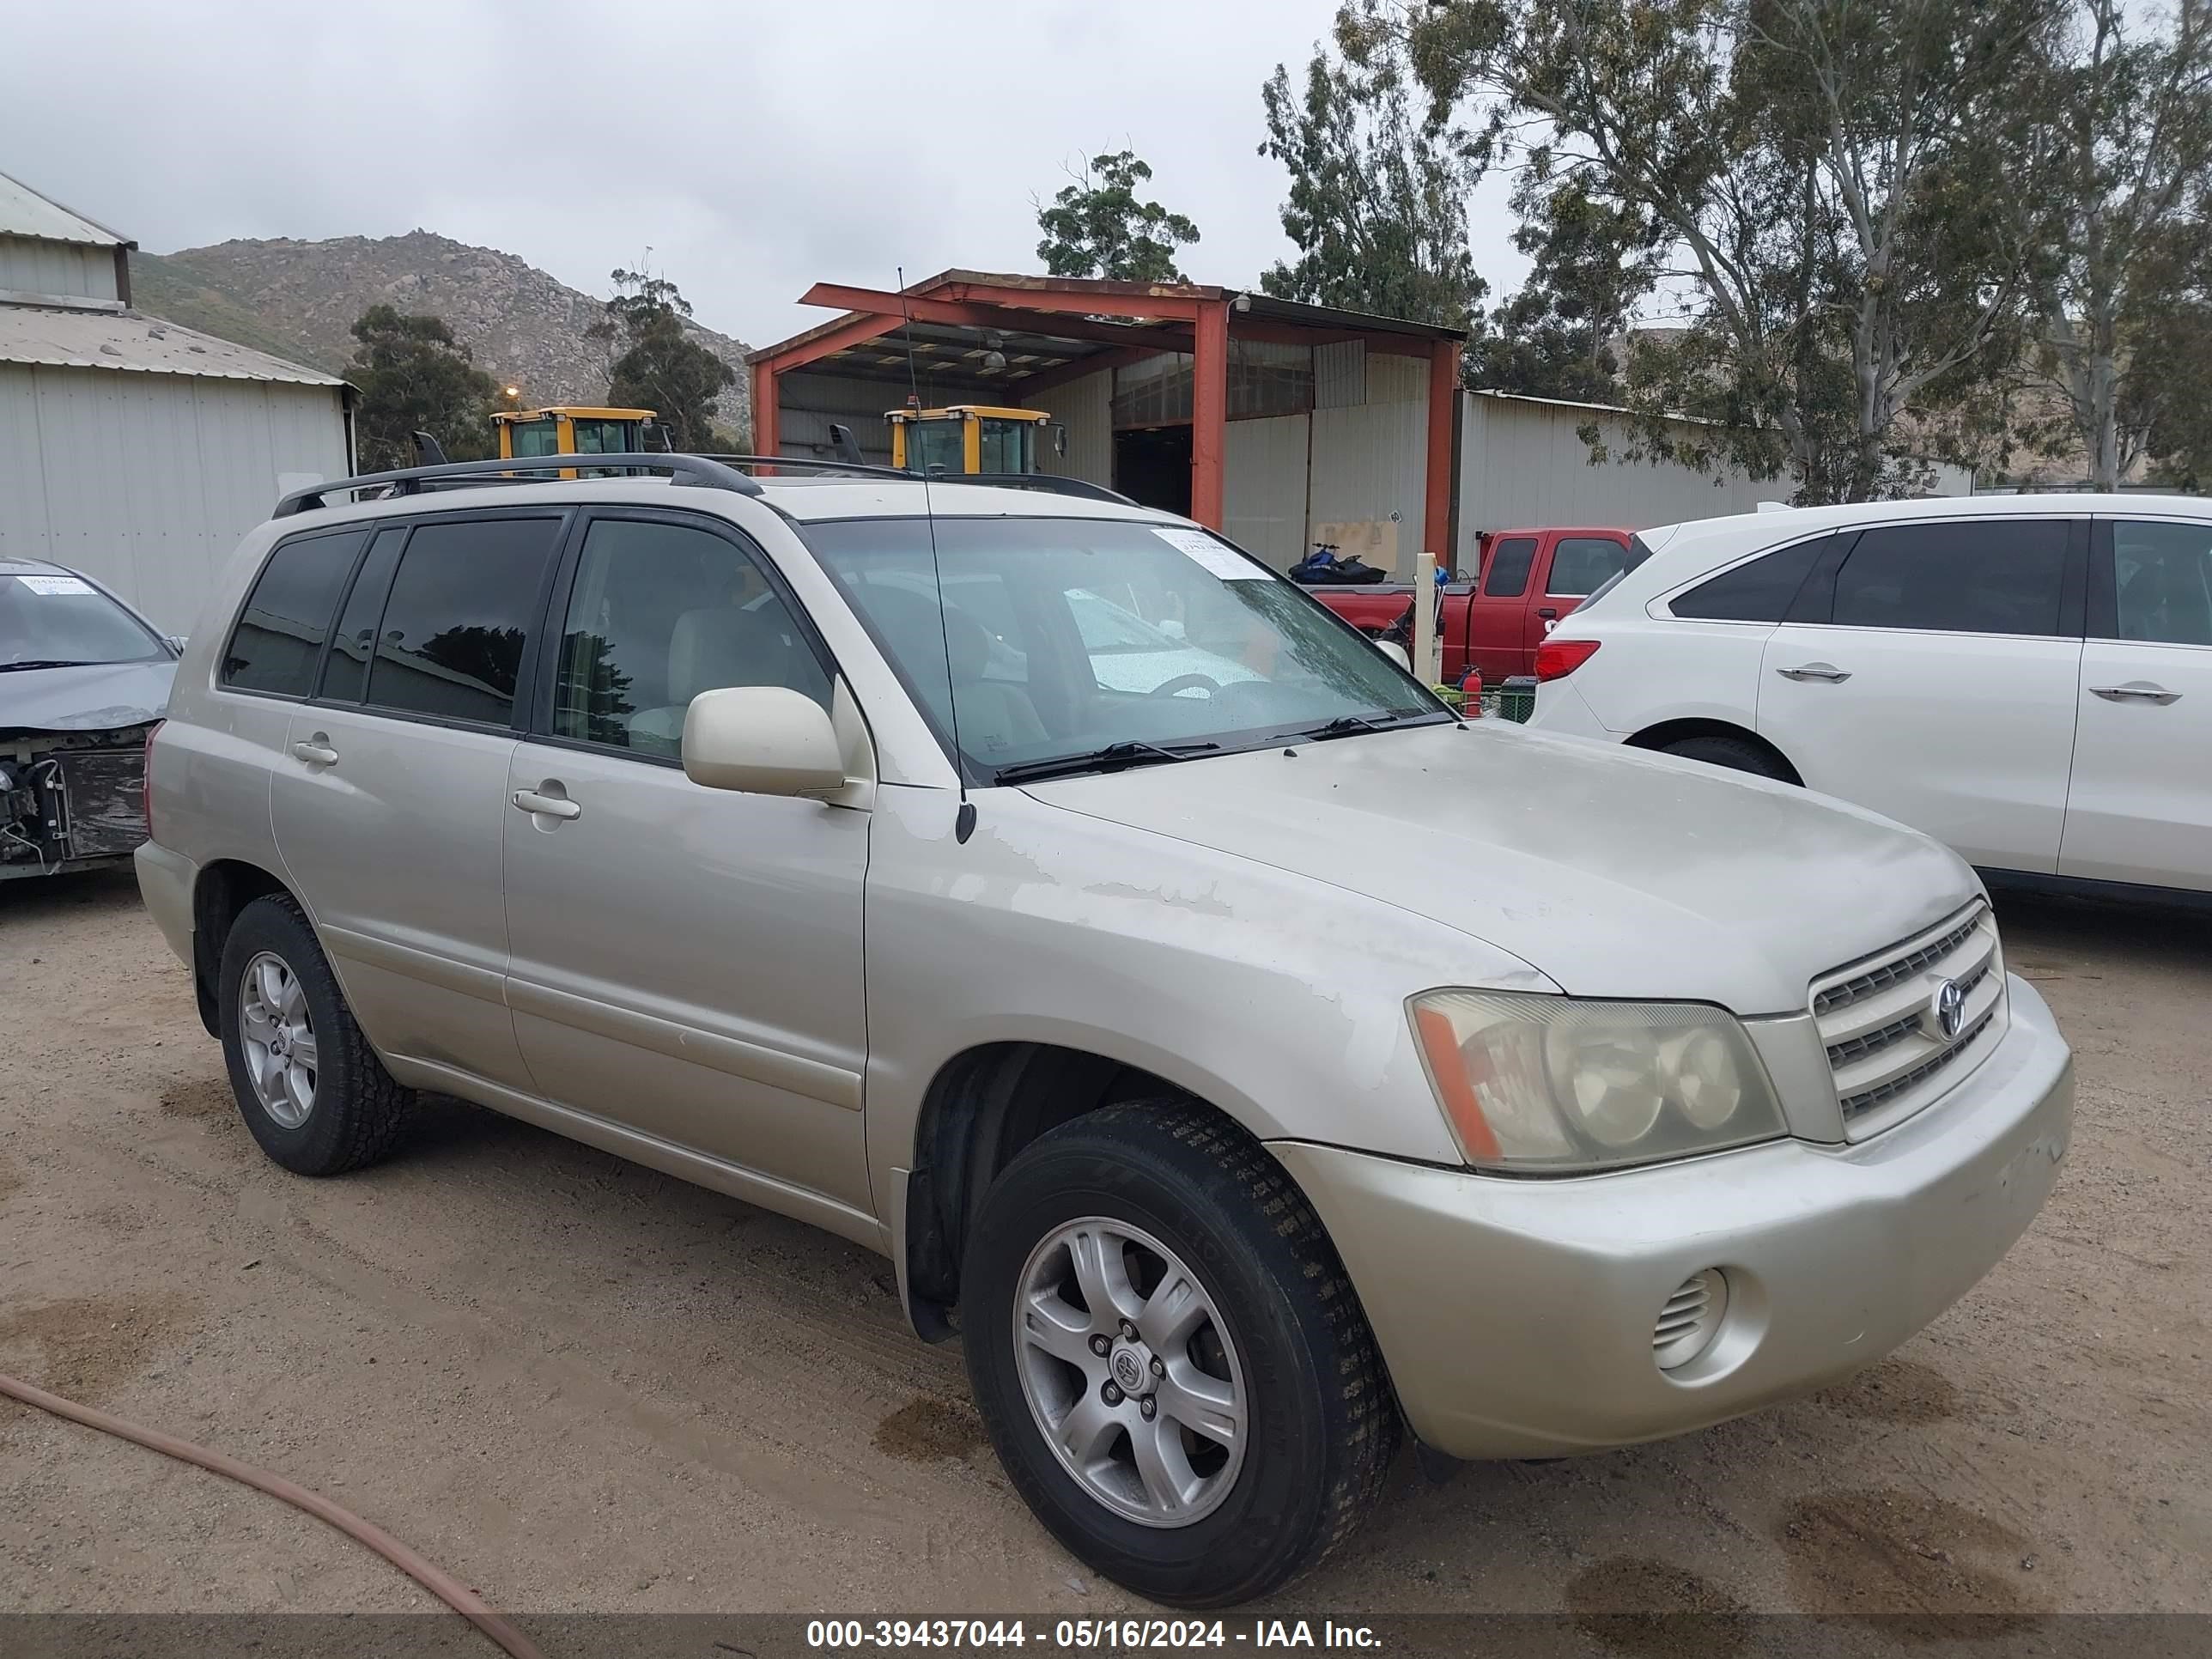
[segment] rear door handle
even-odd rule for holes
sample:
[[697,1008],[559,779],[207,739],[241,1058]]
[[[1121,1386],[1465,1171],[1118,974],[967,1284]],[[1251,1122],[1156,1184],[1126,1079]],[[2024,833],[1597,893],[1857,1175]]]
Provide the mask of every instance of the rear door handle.
[[572,820],[580,816],[581,808],[580,804],[565,797],[544,794],[534,790],[525,789],[514,792],[512,799],[515,806],[532,814],[563,820]]
[[2182,695],[2152,683],[2138,681],[2119,685],[2091,687],[2092,693],[2110,702],[2137,702],[2165,706],[2178,701]]
[[334,766],[339,758],[338,752],[328,744],[326,734],[319,732],[310,739],[295,742],[290,747],[294,757],[305,763],[323,766]]
[[1839,684],[1852,677],[1850,672],[1838,669],[1828,663],[1817,661],[1792,667],[1778,667],[1776,672],[1783,677],[1797,681],[1814,681]]

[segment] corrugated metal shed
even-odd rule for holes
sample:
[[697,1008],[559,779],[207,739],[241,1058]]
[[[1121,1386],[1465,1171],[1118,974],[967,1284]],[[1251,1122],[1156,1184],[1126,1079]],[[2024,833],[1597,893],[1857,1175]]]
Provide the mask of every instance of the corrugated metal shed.
[[14,303],[46,299],[112,310],[122,308],[118,287],[118,257],[114,251],[86,244],[0,234],[0,295],[17,296]]
[[337,388],[345,383],[338,377],[138,313],[0,304],[0,362],[298,384]]
[[264,520],[282,490],[349,473],[349,431],[339,383],[197,377],[176,373],[130,374],[0,362],[0,556],[42,556],[86,572],[113,588],[167,631],[190,632],[222,565],[246,530]]
[[0,173],[0,234],[58,241],[92,244],[105,247],[136,247],[136,242],[45,197],[6,173]]

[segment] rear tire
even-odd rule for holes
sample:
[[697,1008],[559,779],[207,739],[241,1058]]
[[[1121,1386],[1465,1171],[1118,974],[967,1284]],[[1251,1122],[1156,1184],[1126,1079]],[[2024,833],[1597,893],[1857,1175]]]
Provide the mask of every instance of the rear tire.
[[265,1154],[289,1170],[309,1176],[337,1176],[378,1161],[389,1152],[403,1129],[413,1096],[386,1073],[346,1006],[342,992],[306,916],[289,897],[272,894],[253,901],[239,914],[223,945],[218,986],[219,1024],[228,1069],[241,1116]]
[[1780,781],[1796,783],[1784,763],[1772,752],[1749,740],[1722,735],[1705,735],[1685,738],[1667,744],[1661,751]]
[[[1378,1497],[1399,1431],[1385,1370],[1347,1274],[1310,1205],[1262,1146],[1232,1124],[1180,1101],[1115,1105],[1061,1126],[1025,1147],[991,1186],[966,1248],[960,1300],[963,1343],[978,1407],[1011,1480],[1053,1535],[1095,1571],[1158,1602],[1194,1607],[1228,1606],[1264,1594],[1312,1565],[1354,1530]],[[1089,1260],[1088,1281],[1112,1294],[1083,1295],[1085,1237],[1107,1247]],[[1203,1312],[1174,1290],[1179,1276],[1190,1283]],[[1054,1441],[1073,1440],[1082,1450],[1063,1455]]]

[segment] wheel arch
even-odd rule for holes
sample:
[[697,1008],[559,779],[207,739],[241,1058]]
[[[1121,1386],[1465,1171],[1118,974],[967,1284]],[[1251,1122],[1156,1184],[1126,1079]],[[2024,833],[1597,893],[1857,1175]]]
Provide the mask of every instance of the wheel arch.
[[222,1036],[217,1009],[216,980],[225,941],[239,914],[254,900],[274,894],[297,900],[283,879],[261,866],[245,860],[216,860],[200,867],[194,882],[192,898],[192,968],[196,1002],[201,1022],[210,1036]]
[[1661,751],[1677,741],[1696,737],[1724,738],[1747,744],[1770,757],[1787,772],[1787,781],[1803,787],[1802,775],[1789,757],[1769,739],[1747,726],[1725,720],[1705,717],[1686,717],[1662,721],[1645,728],[1624,739],[1626,745]]
[[961,1265],[967,1234],[995,1176],[1027,1146],[1053,1128],[1118,1103],[1167,1098],[1258,1139],[1254,1128],[1208,1098],[1140,1066],[1091,1049],[1035,1040],[980,1042],[945,1061],[930,1079],[916,1118],[905,1191],[903,1237],[897,1238],[906,1310],[915,1330],[933,1341],[954,1334],[948,1315],[959,1301]]

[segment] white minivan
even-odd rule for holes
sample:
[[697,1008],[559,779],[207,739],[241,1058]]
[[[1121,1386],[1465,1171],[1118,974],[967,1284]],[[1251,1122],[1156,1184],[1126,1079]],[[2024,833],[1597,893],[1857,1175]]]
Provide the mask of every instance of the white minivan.
[[2212,892],[2212,502],[2179,497],[2047,495],[1856,504],[1715,519],[1644,532],[1631,552],[1631,567],[1542,648],[1534,726],[1705,760],[1840,796],[1939,837],[1980,868],[2069,889],[2108,885]]

